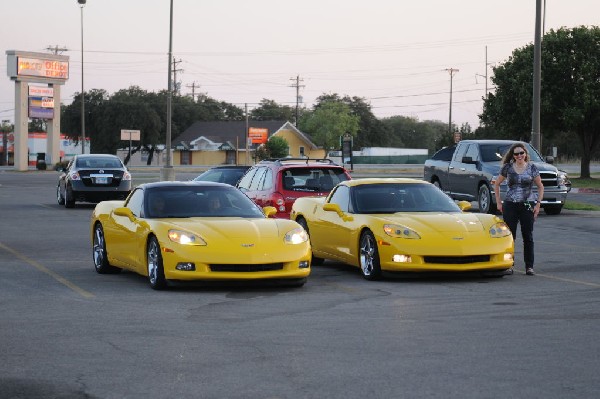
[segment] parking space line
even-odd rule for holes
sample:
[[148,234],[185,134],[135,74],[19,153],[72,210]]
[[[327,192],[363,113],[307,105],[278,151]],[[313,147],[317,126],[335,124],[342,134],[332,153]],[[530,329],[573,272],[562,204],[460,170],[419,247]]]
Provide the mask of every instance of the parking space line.
[[34,260],[33,260],[13,249],[5,245],[0,242],[0,248],[1,248],[12,254],[17,258],[27,263],[35,268],[40,271],[48,275],[85,298],[93,298],[95,295],[79,287],[73,283]]
[[572,283],[589,286],[597,288],[600,288],[600,284],[578,280],[563,278],[545,274],[537,273],[536,272],[536,276],[542,277],[554,280]]

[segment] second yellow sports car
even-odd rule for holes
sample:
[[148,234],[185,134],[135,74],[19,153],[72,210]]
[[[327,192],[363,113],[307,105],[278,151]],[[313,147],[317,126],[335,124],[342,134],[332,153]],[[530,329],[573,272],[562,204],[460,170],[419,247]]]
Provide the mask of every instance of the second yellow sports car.
[[125,268],[147,277],[152,288],[157,289],[165,288],[170,280],[232,280],[285,279],[293,285],[303,285],[309,275],[311,254],[308,236],[302,227],[290,220],[267,218],[277,210],[267,206],[264,211],[236,188],[226,184],[206,182],[161,182],[144,184],[135,188],[126,201],[101,201],[93,211],[90,227],[94,265],[98,274],[117,272]]
[[290,217],[304,227],[309,234],[313,252],[313,264],[319,263],[324,259],[331,259],[359,267],[364,277],[369,280],[379,279],[384,272],[456,272],[479,271],[492,275],[501,276],[513,267],[514,246],[513,238],[507,225],[496,215],[462,212],[470,207],[469,202],[456,203],[431,183],[414,179],[395,179],[374,178],[344,181],[338,184],[327,198],[308,197],[295,200]]

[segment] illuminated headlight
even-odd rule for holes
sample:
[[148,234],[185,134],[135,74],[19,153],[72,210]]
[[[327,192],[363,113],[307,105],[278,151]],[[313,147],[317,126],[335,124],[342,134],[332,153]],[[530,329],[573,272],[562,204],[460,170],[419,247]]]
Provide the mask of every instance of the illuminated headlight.
[[513,261],[514,259],[513,254],[511,253],[505,253],[504,256],[504,261]]
[[559,186],[563,185],[567,185],[569,182],[567,173],[560,171],[558,173],[558,184]]
[[490,227],[489,232],[490,236],[493,238],[499,238],[509,236],[511,233],[509,227],[503,222],[499,222]]
[[412,262],[411,256],[409,255],[401,255],[395,254],[397,255],[393,255],[392,260],[397,263],[408,263]]
[[132,178],[130,173],[128,172],[124,172],[122,179],[124,181],[130,181]]
[[207,245],[203,239],[198,236],[191,233],[179,230],[169,230],[168,235],[169,239],[173,242],[178,243],[184,245],[190,245],[203,246]]
[[411,229],[407,227],[399,225],[393,225],[389,224],[383,226],[384,232],[388,235],[392,237],[398,238],[413,239],[419,239],[421,238],[418,233]]
[[284,237],[284,242],[288,244],[300,244],[308,241],[308,235],[305,230],[301,227],[295,229],[288,232]]

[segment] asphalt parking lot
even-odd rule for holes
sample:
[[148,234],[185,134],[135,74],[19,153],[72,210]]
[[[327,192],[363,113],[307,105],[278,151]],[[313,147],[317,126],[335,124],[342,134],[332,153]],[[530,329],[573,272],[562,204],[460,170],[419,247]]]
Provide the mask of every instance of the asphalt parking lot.
[[[57,172],[0,172],[0,301],[3,319],[0,323],[0,398],[155,398],[178,397],[221,398],[393,398],[600,398],[598,325],[600,317],[600,212],[566,211],[557,216],[540,215],[535,227],[537,276],[524,276],[521,239],[516,240],[516,274],[499,279],[461,276],[440,276],[370,282],[363,280],[358,271],[334,262],[314,267],[308,282],[302,289],[258,284],[197,284],[160,292],[152,291],[143,277],[127,272],[116,275],[97,275],[93,267],[88,223],[93,204],[77,204],[73,210],[58,206],[55,197]],[[586,201],[600,201],[600,194],[586,194]],[[154,177],[137,174],[140,181]],[[580,193],[572,197],[581,202]]]

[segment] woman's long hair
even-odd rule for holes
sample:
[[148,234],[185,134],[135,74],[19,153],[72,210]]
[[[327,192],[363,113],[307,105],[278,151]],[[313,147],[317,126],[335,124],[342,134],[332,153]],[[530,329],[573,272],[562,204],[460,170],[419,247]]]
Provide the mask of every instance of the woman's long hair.
[[502,164],[505,164],[509,163],[514,162],[514,150],[517,148],[522,148],[522,149],[525,153],[525,162],[529,162],[530,159],[528,151],[526,145],[522,142],[515,142],[504,155],[502,160]]

